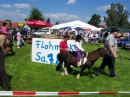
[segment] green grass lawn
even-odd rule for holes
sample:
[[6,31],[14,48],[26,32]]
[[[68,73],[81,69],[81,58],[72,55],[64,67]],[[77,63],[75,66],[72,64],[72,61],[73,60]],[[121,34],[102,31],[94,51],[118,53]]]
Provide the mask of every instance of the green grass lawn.
[[[118,77],[117,79],[110,78],[109,75],[109,71],[107,67],[106,67],[102,76],[95,76],[95,74],[100,65],[102,61],[102,58],[99,58],[95,63],[93,67],[93,74],[94,78],[92,80],[88,75],[88,70],[86,69],[82,75],[80,79],[76,79],[75,75],[81,70],[78,68],[72,68],[76,71],[73,75],[71,74],[67,75],[69,76],[61,76],[61,73],[56,71],[55,70],[56,65],[43,64],[41,63],[31,62],[31,45],[27,43],[26,47],[19,48],[19,49],[14,46],[13,48],[16,53],[16,54],[12,56],[12,55],[8,53],[5,55],[7,55],[5,59],[6,70],[9,76],[11,85],[11,91],[44,91],[49,92],[72,91],[78,92],[78,91],[82,92],[86,92],[93,91],[91,92],[106,91],[130,91],[130,61],[128,60],[122,59],[124,60],[116,59],[115,70]],[[84,44],[83,46],[87,52],[97,49],[99,47],[101,47],[101,44]],[[130,95],[121,95],[117,94],[119,95],[91,95],[91,97],[114,97],[112,96],[121,97],[129,97]],[[119,48],[120,52],[120,55],[130,58],[130,51]],[[90,95],[88,96],[80,96],[83,97],[90,97]],[[3,91],[2,87],[0,87],[0,90]],[[72,96],[70,97],[74,97],[76,96]]]

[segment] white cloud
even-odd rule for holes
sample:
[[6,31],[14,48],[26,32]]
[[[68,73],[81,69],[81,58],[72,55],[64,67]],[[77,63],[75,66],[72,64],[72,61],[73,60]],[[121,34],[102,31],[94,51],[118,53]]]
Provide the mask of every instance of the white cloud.
[[111,5],[107,5],[103,6],[100,6],[96,8],[97,10],[102,11],[102,10],[105,11],[108,9],[110,9]]
[[101,24],[101,25],[105,23],[104,21],[104,17],[101,17],[101,21],[102,20],[100,24]]
[[129,23],[130,22],[130,18],[128,18]]
[[13,6],[9,4],[0,4],[0,7],[9,8]]
[[101,20],[104,21],[104,17],[101,17]]
[[67,3],[68,5],[71,4],[75,4],[76,0],[69,0]]
[[86,17],[82,20],[85,22],[87,22],[92,18],[90,17]]
[[24,19],[28,16],[26,14],[18,12],[17,10],[15,11],[10,11],[0,10],[0,16],[1,20],[9,19],[10,20],[14,22],[23,21],[24,21]]
[[20,10],[16,10],[16,12],[20,12]]
[[[106,5],[104,6],[100,6],[96,8],[96,10],[100,11],[104,10],[102,11],[107,11],[105,10],[110,9],[111,5]],[[124,5],[124,10],[126,10],[127,9]]]
[[82,18],[77,15],[75,15],[64,13],[59,13],[55,14],[44,14],[45,19],[46,18],[50,18],[51,23],[53,23],[53,24],[57,22],[63,23],[68,22],[75,21],[76,20],[80,20],[87,23],[91,18],[92,17],[88,17]]
[[[80,20],[87,23],[90,19],[90,17],[88,17],[82,18],[77,15],[64,13],[55,13],[57,14],[50,13],[46,13],[48,14],[44,14],[44,17],[47,18],[45,19],[50,18],[51,23],[54,24],[57,22],[63,23],[72,21],[76,20]],[[21,21],[24,22],[24,19],[27,18],[28,15],[21,12],[20,10],[16,9],[17,10],[13,11],[0,10],[0,19],[3,20],[8,19],[12,21],[13,22],[17,22]]]
[[24,4],[20,3],[21,4],[14,4],[14,7],[19,8],[30,8],[32,7],[28,4]]
[[73,15],[65,13],[58,13],[56,14],[44,14],[44,15],[46,18],[50,18],[50,21],[53,23],[60,21],[60,23],[69,22],[75,20],[79,20],[81,18],[76,15]]

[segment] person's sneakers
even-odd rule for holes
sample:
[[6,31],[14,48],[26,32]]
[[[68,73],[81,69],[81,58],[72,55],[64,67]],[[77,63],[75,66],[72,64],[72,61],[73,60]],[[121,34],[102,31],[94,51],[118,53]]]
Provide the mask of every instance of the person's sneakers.
[[102,75],[98,72],[97,71],[96,76],[100,76]]

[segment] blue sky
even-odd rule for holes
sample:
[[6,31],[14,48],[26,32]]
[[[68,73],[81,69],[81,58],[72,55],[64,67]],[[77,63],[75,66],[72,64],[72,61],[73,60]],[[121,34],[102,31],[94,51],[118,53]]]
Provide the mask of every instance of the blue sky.
[[[24,19],[29,15],[31,7],[37,7],[43,14],[45,18],[50,18],[51,23],[56,23],[54,22],[59,21],[62,23],[76,20],[80,20],[86,22],[89,20],[94,13],[99,14],[102,16],[102,17],[107,15],[106,12],[106,10],[110,8],[110,4],[113,3],[120,3],[125,6],[125,10],[126,8],[130,13],[130,9],[129,0],[0,0],[0,20],[10,19],[11,21],[16,22],[24,22]],[[129,20],[130,22],[130,17]]]

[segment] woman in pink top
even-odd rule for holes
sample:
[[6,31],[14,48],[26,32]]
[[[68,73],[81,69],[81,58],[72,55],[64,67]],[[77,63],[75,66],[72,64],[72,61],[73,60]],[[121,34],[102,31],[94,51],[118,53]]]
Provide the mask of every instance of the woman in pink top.
[[2,28],[1,26],[2,32],[3,34],[7,35],[8,34],[7,29],[7,24],[8,23],[4,22]]
[[2,32],[2,33],[8,36],[12,46],[13,46],[13,39],[11,34],[9,32],[8,34],[7,28],[7,24],[8,23],[4,22],[2,28],[1,26]]

